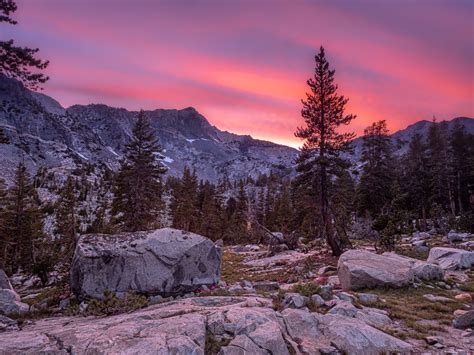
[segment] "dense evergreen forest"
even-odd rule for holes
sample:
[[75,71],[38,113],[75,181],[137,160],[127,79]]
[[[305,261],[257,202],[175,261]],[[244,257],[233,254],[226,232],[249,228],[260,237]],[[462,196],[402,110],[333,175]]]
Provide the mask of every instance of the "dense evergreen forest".
[[[199,180],[197,172],[186,167],[181,177],[167,176],[165,168],[155,156],[159,149],[145,117],[141,116],[137,123],[134,140],[127,148],[128,153],[118,173],[108,172],[92,182],[88,177],[92,170],[75,171],[64,181],[42,169],[32,178],[22,164],[18,166],[13,186],[7,189],[3,181],[0,186],[0,240],[2,267],[11,272],[21,269],[45,275],[44,270],[49,270],[59,261],[66,262],[71,260],[77,235],[85,233],[109,233],[141,230],[170,226],[204,235],[214,240],[221,239],[227,244],[267,242],[261,226],[273,232],[294,233],[307,240],[319,237],[318,228],[321,217],[315,175],[307,172],[301,160],[297,166],[298,174],[292,179],[272,174],[231,182],[226,176],[215,183]],[[433,121],[426,138],[414,134],[405,155],[394,156],[385,121],[378,121],[366,129],[363,138],[363,160],[360,168],[348,165],[328,181],[327,188],[331,223],[336,233],[350,240],[365,238],[372,239],[381,249],[392,249],[402,234],[433,229],[443,234],[451,229],[474,232],[474,135],[466,133],[460,124],[450,131],[441,123]],[[58,195],[54,202],[41,203],[38,192],[47,189]]]

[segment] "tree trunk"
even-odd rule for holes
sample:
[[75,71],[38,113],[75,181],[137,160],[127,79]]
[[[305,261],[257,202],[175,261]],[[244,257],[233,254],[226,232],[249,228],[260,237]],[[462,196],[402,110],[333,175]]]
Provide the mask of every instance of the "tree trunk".
[[463,210],[461,195],[461,180],[460,173],[458,170],[457,175],[457,188],[458,206],[458,211],[460,214],[464,211]]

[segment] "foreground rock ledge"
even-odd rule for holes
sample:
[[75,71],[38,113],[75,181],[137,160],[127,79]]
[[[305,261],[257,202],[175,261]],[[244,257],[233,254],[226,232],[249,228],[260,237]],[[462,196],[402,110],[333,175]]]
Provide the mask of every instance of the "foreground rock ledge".
[[211,240],[196,234],[168,228],[153,231],[128,233],[113,235],[95,234],[85,235],[80,238],[76,249],[71,270],[71,286],[74,293],[80,298],[103,298],[104,291],[108,290],[120,296],[130,291],[134,291],[151,295],[155,294],[170,295],[192,291],[203,285],[210,285],[218,283],[220,278],[221,250]]
[[36,324],[28,325],[20,331],[8,331],[0,334],[0,354],[120,354],[205,354],[207,340],[223,338],[228,340],[220,349],[220,355],[231,354],[318,354],[320,349],[331,348],[333,343],[341,353],[368,355],[384,352],[409,353],[413,349],[411,345],[372,327],[361,320],[337,315],[324,315],[303,310],[288,309],[280,313],[272,309],[272,301],[266,298],[256,297],[210,297],[189,298],[149,307],[132,313],[103,318],[66,317],[37,320]]

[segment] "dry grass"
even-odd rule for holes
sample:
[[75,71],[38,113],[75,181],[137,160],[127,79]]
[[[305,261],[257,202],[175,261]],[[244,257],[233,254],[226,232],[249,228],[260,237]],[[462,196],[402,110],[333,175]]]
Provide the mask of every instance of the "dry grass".
[[[453,312],[457,309],[461,308],[462,303],[455,300],[451,302],[442,303],[429,301],[422,296],[429,293],[435,295],[447,297],[452,299],[451,294],[444,290],[428,288],[429,287],[420,287],[418,288],[388,289],[378,289],[369,291],[380,296],[385,302],[380,301],[366,305],[372,307],[379,308],[388,311],[391,318],[402,321],[406,328],[406,333],[412,338],[422,338],[428,335],[432,335],[445,329],[442,325],[447,325],[451,324],[453,317]],[[434,321],[435,324],[428,324],[422,322],[425,321]]]
[[298,279],[298,275],[294,271],[293,265],[287,265],[284,269],[274,270],[270,269],[268,270],[251,267],[244,264],[244,256],[227,250],[223,251],[221,274],[221,280],[222,280],[229,284],[233,284],[245,280],[253,282],[268,281],[273,281],[281,283],[288,283],[294,279]]

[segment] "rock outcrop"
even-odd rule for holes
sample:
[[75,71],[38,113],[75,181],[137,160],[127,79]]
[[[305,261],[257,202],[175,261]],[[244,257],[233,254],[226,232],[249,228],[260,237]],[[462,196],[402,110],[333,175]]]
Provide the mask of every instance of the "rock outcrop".
[[21,331],[8,330],[0,334],[0,354],[20,354],[25,355],[42,353],[55,354],[167,354],[205,354],[212,343],[216,352],[216,345],[221,348],[219,354],[309,354],[326,353],[329,348],[333,353],[368,354],[377,354],[383,351],[403,353],[412,350],[412,346],[377,329],[356,318],[349,318],[339,315],[325,315],[311,312],[306,309],[287,309],[280,313],[274,310],[270,299],[252,296],[247,297],[210,296],[183,299],[153,306],[135,312],[107,317],[61,317],[39,320],[32,324],[25,325]]
[[466,269],[471,267],[474,263],[474,252],[460,249],[453,248],[439,247],[431,248],[428,259],[428,262],[437,264],[438,265],[445,270],[451,270]]
[[211,240],[199,235],[169,228],[146,232],[125,233],[116,235],[107,235],[99,234],[82,236],[79,240],[76,248],[71,271],[71,286],[74,293],[81,298],[101,298],[106,290],[113,292],[119,296],[131,291],[152,295],[157,294],[166,295],[177,294],[192,291],[203,285],[211,285],[219,283],[221,259],[221,250]]
[[21,302],[20,296],[14,291],[8,278],[4,271],[0,269],[0,314],[11,315],[17,315],[23,313],[28,312],[29,308],[27,304]]
[[11,284],[4,270],[0,269],[0,289],[8,289],[12,290],[13,289]]
[[393,337],[373,327],[358,319],[345,317],[340,315],[331,315],[318,316],[318,322],[323,334],[330,339],[332,343],[341,351],[348,354],[362,355],[374,355],[384,353],[409,353],[413,350],[411,345],[399,339]]
[[377,287],[391,287],[398,288],[407,286],[413,283],[415,279],[426,280],[439,280],[443,278],[443,270],[437,265],[398,255],[394,253],[385,253],[380,255],[364,250],[350,250],[341,255],[338,264],[338,276],[343,289],[359,289]]

